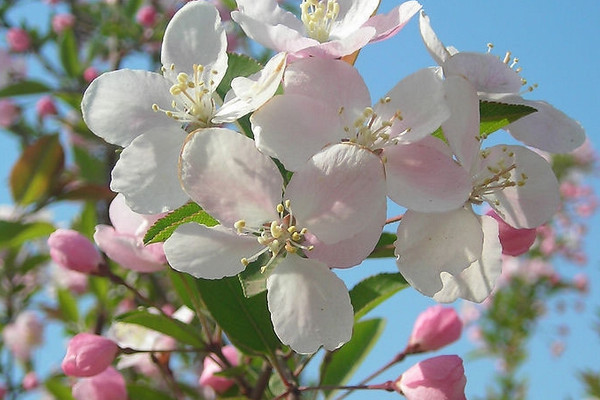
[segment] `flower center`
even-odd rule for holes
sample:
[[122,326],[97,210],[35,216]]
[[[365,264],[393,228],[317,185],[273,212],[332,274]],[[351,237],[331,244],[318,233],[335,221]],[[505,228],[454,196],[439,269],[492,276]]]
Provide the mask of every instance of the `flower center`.
[[323,0],[303,0],[300,6],[301,10],[301,19],[305,26],[308,36],[322,43],[328,41],[333,22],[337,19],[339,12],[339,5],[336,0],[327,0],[326,2]]
[[248,234],[256,236],[258,242],[265,247],[255,254],[250,257],[241,259],[241,263],[246,266],[251,262],[255,261],[263,254],[268,251],[272,254],[269,261],[261,267],[261,272],[268,268],[275,259],[289,253],[297,253],[299,250],[306,251],[312,250],[313,246],[306,246],[302,244],[305,239],[304,235],[308,232],[306,228],[299,229],[295,224],[295,218],[292,213],[290,201],[286,200],[283,204],[279,204],[276,210],[279,215],[279,219],[268,222],[258,227],[247,227],[245,220],[239,220],[233,225],[239,234]]
[[[360,116],[355,120],[351,126],[344,126],[344,131],[349,134],[348,141],[361,145],[374,151],[382,148],[388,145],[392,145],[397,144],[398,140],[397,135],[393,138],[391,136],[391,128],[395,121],[402,121],[401,111],[397,110],[388,120],[382,120],[372,107],[366,107]],[[388,96],[379,101],[384,104],[392,101]],[[344,111],[342,107],[340,114]],[[407,131],[411,130],[408,127]]]
[[[206,80],[204,74],[205,70],[204,66],[195,64],[193,67],[193,77],[190,78],[188,74],[181,72],[174,77],[174,64],[168,68],[162,67],[163,75],[175,82],[170,88],[170,93],[174,98],[171,104],[172,110],[165,110],[160,108],[157,104],[153,104],[152,109],[156,112],[160,111],[165,113],[169,117],[184,124],[188,124],[191,130],[209,127],[211,126],[211,120],[215,111],[215,103],[212,95],[216,91],[215,82],[211,79]],[[218,72],[212,69],[211,74],[215,74]]]
[[[475,184],[469,200],[473,203],[477,204],[481,204],[486,200],[486,196],[509,187],[524,186],[528,178],[526,174],[522,173],[517,177],[515,172],[516,166],[514,158],[514,153],[509,151],[505,146],[502,150],[508,158],[502,158],[497,161],[495,165],[487,165],[487,171],[482,172],[483,177],[479,177],[480,181]],[[481,157],[485,159],[490,155],[489,150],[481,150]],[[499,205],[497,200],[495,200],[495,205]]]

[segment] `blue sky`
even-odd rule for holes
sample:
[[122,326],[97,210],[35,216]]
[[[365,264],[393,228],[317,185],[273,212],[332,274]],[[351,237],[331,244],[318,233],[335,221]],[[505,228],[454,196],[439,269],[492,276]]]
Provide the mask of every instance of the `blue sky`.
[[[503,56],[507,50],[520,59],[521,73],[530,83],[538,83],[540,87],[526,97],[545,100],[582,123],[596,148],[600,148],[600,122],[597,118],[600,88],[600,76],[597,72],[600,57],[595,44],[600,37],[600,3],[596,0],[581,0],[569,3],[552,0],[507,0],[501,1],[465,0],[421,0],[435,30],[444,43],[465,51],[486,51],[488,42],[494,43],[494,53]],[[596,245],[600,236],[600,218],[596,216],[589,221],[591,229],[587,241],[589,264],[584,271],[591,277],[591,291],[586,299],[586,312],[579,314],[569,311],[562,315],[552,312],[542,321],[530,346],[530,358],[522,372],[530,381],[530,399],[582,399],[581,386],[575,377],[576,371],[587,366],[600,369],[600,340],[591,330],[594,314],[600,303],[600,289],[596,284],[600,279],[600,251]],[[419,69],[433,64],[420,39],[416,17],[395,37],[387,41],[371,45],[363,50],[356,65],[370,88],[373,98],[379,98],[405,76]],[[408,288],[389,300],[371,315],[384,317],[389,321],[381,340],[370,357],[357,373],[357,380],[383,365],[404,347],[416,315],[434,302]],[[466,362],[467,399],[484,394],[494,368],[490,360]],[[340,272],[350,287],[363,277],[382,271],[397,271],[392,259],[367,262],[358,268]],[[566,352],[557,359],[550,354],[549,345],[556,336],[555,328],[560,323],[568,323],[572,332],[566,339]],[[3,156],[0,160],[0,172],[6,177],[18,154],[16,143],[0,135]],[[473,347],[464,336],[458,343],[436,353],[466,355]],[[419,358],[412,358],[382,376],[381,380],[394,379]],[[569,277],[580,271],[579,267],[560,264],[560,270]],[[380,11],[386,12],[399,3],[395,0],[383,0]],[[374,392],[364,392],[350,397],[356,399],[373,399]],[[11,202],[5,187],[0,192],[0,203]],[[395,394],[376,393],[377,399],[398,398]],[[600,193],[600,185],[597,179],[593,182],[596,191]],[[390,216],[402,211],[391,206]],[[570,298],[566,300],[570,306],[576,298]]]

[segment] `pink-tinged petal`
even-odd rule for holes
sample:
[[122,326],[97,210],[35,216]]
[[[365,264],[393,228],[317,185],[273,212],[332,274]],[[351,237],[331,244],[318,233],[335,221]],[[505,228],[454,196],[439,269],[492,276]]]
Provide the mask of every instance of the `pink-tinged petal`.
[[498,236],[498,227],[497,222],[490,217],[486,216],[480,217],[483,234],[483,248],[481,258],[473,263],[458,275],[452,275],[446,272],[441,273],[443,285],[443,289],[432,297],[439,302],[450,302],[455,301],[458,297],[471,301],[480,303],[490,295],[495,286],[495,284],[501,273],[502,263],[501,253],[502,251]]
[[379,215],[374,218],[374,221],[379,221],[379,224],[370,224],[350,238],[341,241],[333,244],[327,244],[320,241],[313,235],[307,233],[306,237],[308,245],[313,245],[314,249],[304,252],[308,258],[319,260],[331,268],[348,268],[359,264],[366,259],[375,247],[381,235],[386,216],[385,214],[386,208],[380,208]]
[[476,178],[476,183],[495,174],[487,168],[507,168],[515,166],[510,172],[510,180],[516,184],[484,195],[483,197],[504,221],[515,228],[534,228],[541,225],[549,220],[559,208],[560,202],[559,185],[550,165],[545,159],[538,154],[522,146],[514,146],[498,145],[485,150],[488,155],[482,161],[482,165],[479,170],[483,173]]
[[224,226],[231,227],[238,220],[245,219],[249,226],[258,226],[277,217],[276,206],[281,203],[283,180],[279,171],[271,159],[258,151],[255,146],[254,141],[234,131],[220,128],[198,130],[190,135],[183,149],[180,161],[180,179],[187,193],[211,215],[221,222]]
[[185,139],[185,132],[179,128],[168,130],[161,128],[156,128],[140,136],[124,149],[112,172],[111,189],[124,195],[128,205],[133,211],[143,214],[156,214],[175,209],[185,203],[189,199],[178,181],[178,158]]
[[284,344],[289,345],[296,353],[306,354],[315,353],[321,345],[328,350],[333,350],[345,343],[351,338],[353,322],[353,311],[347,289],[342,281],[323,264],[317,261],[302,258],[289,254],[277,267],[267,280],[267,301],[276,334]]
[[339,13],[337,19],[333,21],[330,33],[330,40],[341,39],[351,35],[367,22],[371,16],[376,10],[379,4],[379,0],[338,0],[339,8]]
[[339,58],[353,53],[368,44],[376,33],[375,28],[367,26],[360,28],[343,38],[320,43],[310,44],[299,50],[294,53],[294,56],[298,58],[314,57],[323,58]]
[[317,154],[302,168],[293,175],[286,189],[285,198],[290,200],[293,213],[301,227],[305,227],[321,241],[327,244],[333,244],[352,237],[358,232],[371,226],[382,227],[385,219],[381,211],[386,209],[386,197],[385,174],[381,159],[369,150],[353,144],[344,143],[329,146]]
[[406,1],[395,8],[386,14],[377,14],[370,18],[365,24],[365,26],[371,26],[375,28],[377,32],[375,37],[370,42],[374,42],[388,39],[398,33],[422,7],[417,1]]
[[582,126],[576,121],[572,119],[562,112],[544,101],[531,101],[523,100],[521,103],[535,108],[539,110],[510,124],[504,128],[514,137],[527,145],[535,147],[541,150],[556,153],[566,153],[574,150],[583,144],[585,140],[585,132]]
[[255,144],[261,152],[280,160],[288,170],[295,171],[302,167],[308,159],[328,144],[338,142],[345,137],[338,113],[327,104],[308,96],[291,94],[277,96],[268,102],[251,116],[252,129],[255,137]]
[[447,146],[440,140],[430,136],[418,142],[385,147],[382,154],[386,161],[385,165],[388,196],[396,203],[411,210],[421,212],[439,212],[451,210],[461,207],[469,197],[472,189],[471,178],[467,171],[454,161]]
[[[385,101],[377,103],[374,107],[379,122],[393,121],[391,128],[391,137],[405,143],[417,141],[431,134],[451,115],[446,102],[443,82],[435,70],[429,68],[417,71],[402,80],[384,96]],[[397,118],[399,112],[402,119]]]
[[195,1],[187,4],[174,15],[167,27],[162,45],[161,60],[163,66],[168,69],[173,64],[176,72],[185,72],[192,76],[194,63],[205,67],[203,77],[205,82],[214,81],[212,86],[216,88],[226,72],[227,66],[227,56],[226,52],[227,44],[226,33],[217,10],[214,6],[208,2]]
[[[232,13],[232,17],[236,22],[241,23],[234,17],[243,15],[257,20],[269,25],[284,25],[301,33],[304,29],[304,25],[294,14],[281,8],[278,0],[236,0],[239,11],[235,11]],[[252,35],[248,32],[245,32],[250,36]]]
[[430,19],[424,11],[420,11],[419,25],[421,36],[429,53],[438,65],[442,65],[451,55],[444,44],[442,43],[433,30],[430,23]]
[[270,60],[261,71],[249,77],[237,77],[232,80],[231,84],[232,90],[226,96],[226,101],[211,121],[216,124],[233,122],[240,117],[249,113],[255,110],[271,99],[277,90],[282,79],[286,63],[286,53],[279,53]]
[[443,289],[443,282],[441,276],[444,272],[456,276],[481,257],[483,246],[483,234],[481,224],[477,216],[470,210],[463,208],[457,210],[441,213],[420,213],[407,211],[399,225],[397,233],[398,238],[395,243],[395,253],[397,257],[397,266],[404,277],[415,289],[426,295],[431,297]]
[[127,206],[125,198],[122,194],[117,194],[109,206],[109,214],[110,220],[115,229],[121,233],[122,233],[134,236],[143,237],[150,226],[164,215],[160,214],[150,214],[152,215],[135,213]]
[[172,84],[161,75],[145,71],[137,71],[124,69],[103,74],[92,82],[85,92],[82,101],[82,108],[83,118],[90,130],[111,144],[126,146],[137,136],[155,128],[161,128],[165,130],[176,128],[181,125],[161,112],[154,112],[152,109],[153,103],[164,109],[169,109],[172,99],[169,89]]
[[442,129],[450,147],[458,160],[467,171],[471,171],[474,162],[478,159],[480,146],[479,133],[480,122],[479,107],[479,98],[475,89],[463,76],[450,76],[444,81],[447,103],[450,109],[450,116],[442,125]]
[[166,263],[166,259],[162,247],[162,243],[158,243],[145,246],[140,238],[121,233],[117,231],[112,227],[107,225],[97,225],[94,235],[94,239],[96,243],[109,258],[119,264],[124,268],[139,272],[149,273],[164,269]]
[[512,69],[496,56],[488,53],[458,52],[444,62],[443,67],[445,76],[453,76],[458,75],[467,78],[475,87],[478,92],[495,93],[518,93],[522,87],[522,79],[515,70]]
[[172,268],[179,271],[188,273],[198,278],[209,279],[218,279],[228,276],[235,276],[246,268],[241,262],[241,258],[249,258],[264,247],[257,242],[256,237],[237,235],[234,230],[227,229],[221,226],[209,227],[194,223],[187,223],[179,226],[172,235],[164,244],[164,248],[167,259]]
[[289,65],[284,75],[284,94],[303,95],[319,101],[327,105],[327,109],[335,112],[342,122],[342,126],[352,126],[357,117],[361,116],[365,108],[371,106],[371,99],[368,88],[357,69],[344,61],[311,57],[297,61]]

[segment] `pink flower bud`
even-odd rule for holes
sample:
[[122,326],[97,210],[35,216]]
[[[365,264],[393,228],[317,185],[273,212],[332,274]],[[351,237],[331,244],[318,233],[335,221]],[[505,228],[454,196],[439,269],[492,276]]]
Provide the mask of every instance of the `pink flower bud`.
[[31,44],[30,38],[28,33],[24,29],[20,28],[13,27],[8,30],[6,35],[6,39],[8,43],[10,49],[15,52],[24,52],[28,50]]
[[518,229],[511,226],[504,222],[492,209],[486,214],[497,220],[499,229],[499,237],[502,248],[502,253],[511,256],[517,256],[523,254],[528,251],[533,244],[536,238],[536,229]]
[[66,375],[80,377],[88,377],[96,375],[104,371],[112,362],[118,353],[119,349],[116,343],[111,340],[101,336],[87,333],[79,333],[70,340],[68,345],[67,352],[61,366]]
[[57,110],[56,106],[52,97],[47,95],[40,98],[36,104],[36,111],[39,118],[42,119],[48,116],[57,114]]
[[417,317],[409,342],[409,346],[416,346],[418,351],[433,351],[445,346],[455,341],[460,337],[462,329],[462,322],[454,309],[450,307],[443,307],[439,304],[428,308]]
[[151,28],[155,25],[157,18],[157,13],[154,7],[150,5],[145,5],[139,9],[136,15],[136,21],[141,25],[147,28]]
[[61,33],[67,29],[72,27],[75,21],[75,17],[71,14],[58,14],[53,17],[51,22],[53,31],[57,34]]
[[[220,364],[212,359],[218,359],[216,355],[213,354],[204,358],[204,369],[199,379],[200,386],[209,386],[218,393],[223,393],[234,384],[234,380],[224,377],[214,375],[224,369]],[[222,347],[222,353],[232,366],[236,366],[239,365],[239,354],[237,350],[234,346],[229,345]]]
[[66,268],[84,273],[90,273],[96,271],[98,267],[103,261],[101,254],[95,247],[91,241],[77,231],[65,229],[58,229],[49,236],[48,240],[48,244],[50,248],[50,256],[56,263]]
[[34,389],[38,387],[39,385],[39,381],[35,372],[32,371],[27,373],[24,377],[22,381],[22,386],[24,390],[29,391]]
[[80,379],[72,388],[72,395],[77,400],[128,400],[125,381],[121,374],[112,367],[109,367],[99,374],[92,377]]
[[83,75],[84,80],[89,83],[99,76],[99,71],[94,67],[90,66],[84,70]]
[[20,111],[16,104],[15,104],[13,100],[9,99],[0,99],[0,127],[7,128],[11,126],[16,123],[20,116]]
[[401,375],[395,383],[396,390],[403,394],[407,400],[466,400],[464,392],[466,381],[462,359],[455,355],[445,355],[428,359],[420,362],[413,366]]

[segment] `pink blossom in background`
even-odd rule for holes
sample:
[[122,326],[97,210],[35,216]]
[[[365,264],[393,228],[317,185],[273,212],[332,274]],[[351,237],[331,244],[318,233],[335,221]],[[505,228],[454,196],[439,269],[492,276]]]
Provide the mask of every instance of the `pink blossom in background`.
[[100,73],[99,72],[95,67],[91,66],[87,68],[86,68],[83,73],[83,77],[86,82],[91,82],[96,78],[98,77]]
[[64,288],[75,294],[80,295],[85,293],[88,287],[88,275],[74,270],[69,269],[55,263],[52,263],[50,267],[50,272],[51,278],[56,287]]
[[428,359],[420,362],[410,368],[399,377],[395,384],[396,390],[403,394],[407,400],[466,400],[465,393],[466,378],[464,372],[463,362],[461,358],[455,355],[445,355]]
[[1,88],[7,85],[15,83],[15,80],[19,80],[25,77],[26,71],[26,62],[23,57],[18,57],[11,54],[3,48],[0,48],[0,88]]
[[151,5],[146,5],[141,7],[138,11],[136,15],[136,21],[144,27],[149,28],[153,27],[156,24],[158,15],[156,9]]
[[506,223],[494,210],[490,210],[485,214],[494,218],[498,223],[500,243],[502,247],[502,254],[513,256],[518,256],[527,252],[533,244],[536,238],[536,229],[532,228],[520,228],[522,229],[515,228]]
[[64,14],[58,14],[54,15],[51,22],[53,31],[57,34],[60,34],[67,29],[72,27],[75,22],[75,17],[71,14],[66,13]]
[[17,122],[20,116],[20,111],[19,107],[15,104],[13,100],[9,99],[0,99],[0,127],[7,128]]
[[24,377],[22,381],[22,386],[24,390],[29,391],[34,389],[38,387],[39,385],[39,381],[37,376],[35,372],[33,371],[29,371]]
[[62,362],[62,369],[66,375],[80,377],[88,377],[96,375],[105,370],[112,362],[118,353],[119,348],[115,342],[102,336],[86,333],[79,333],[70,340],[67,348],[67,352]]
[[58,229],[49,236],[48,240],[48,244],[50,248],[50,257],[58,264],[69,269],[84,273],[92,273],[98,270],[99,265],[104,262],[102,256],[90,240],[80,233],[76,231],[68,229]]
[[[214,374],[226,369],[221,364],[216,362],[215,359],[219,359],[216,355],[212,354],[204,357],[204,366],[199,380],[200,386],[208,386],[218,393],[223,393],[234,384],[234,380],[227,378],[228,377],[217,376]],[[240,355],[237,349],[234,346],[229,345],[222,347],[222,353],[232,366],[238,366],[240,361]]]
[[99,374],[92,377],[79,379],[74,385],[72,389],[72,395],[77,400],[126,400],[128,399],[125,381],[123,377],[114,367],[109,367]]
[[5,394],[6,396],[7,390],[4,384],[2,383],[0,383],[0,400],[4,399]]
[[574,275],[573,282],[573,284],[577,290],[584,294],[588,292],[589,290],[589,279],[585,274],[581,273]]
[[3,342],[18,360],[25,362],[29,360],[33,349],[42,343],[43,326],[36,313],[26,310],[19,314],[14,322],[6,325],[2,332]]
[[57,110],[55,103],[51,95],[47,95],[42,97],[37,101],[36,106],[36,111],[39,119],[43,119],[47,117],[52,115],[56,115],[58,111]]
[[443,347],[459,339],[462,331],[463,324],[455,310],[450,307],[444,307],[440,305],[436,305],[428,308],[417,317],[409,342],[409,346],[415,346],[417,351],[432,351]]
[[6,39],[10,49],[15,52],[25,52],[30,48],[31,42],[28,32],[21,28],[14,27],[7,30]]

